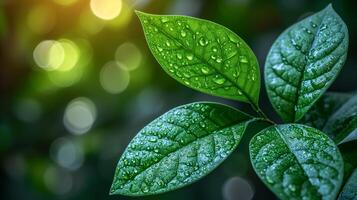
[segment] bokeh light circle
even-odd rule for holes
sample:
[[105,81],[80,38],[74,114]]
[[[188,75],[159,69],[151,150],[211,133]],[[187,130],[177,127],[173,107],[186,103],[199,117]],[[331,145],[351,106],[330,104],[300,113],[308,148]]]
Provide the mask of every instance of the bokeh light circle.
[[244,200],[250,200],[252,199],[254,195],[254,191],[250,183],[246,180],[245,179],[238,176],[234,177],[232,177],[227,180],[224,184],[222,190],[223,196],[225,200],[237,200],[235,199]]
[[122,1],[120,0],[91,0],[90,2],[90,6],[92,11],[97,17],[102,19],[105,20],[111,20],[115,18],[120,14],[122,7]]
[[72,69],[77,63],[79,59],[80,53],[80,51],[78,47],[73,41],[66,39],[61,39],[57,41],[60,42],[61,45],[64,51],[65,57],[64,55],[64,59],[61,65],[58,69],[60,71],[68,71]]
[[142,54],[138,47],[134,44],[129,42],[125,42],[118,47],[115,53],[115,59],[123,65],[121,66],[127,70],[133,70],[140,66],[140,65],[142,61]]
[[46,70],[50,71],[55,70],[60,67],[64,60],[65,54],[65,53],[64,49],[60,42],[53,40],[46,40],[41,42],[36,46],[34,50],[33,55],[34,60],[38,66]]
[[83,134],[90,130],[92,126],[96,119],[97,114],[95,105],[90,99],[82,97],[80,97],[71,101],[66,108],[64,115],[64,119],[63,119],[66,129],[70,132],[77,135]]
[[128,87],[130,80],[130,76],[128,72],[122,68],[121,67],[119,62],[111,61],[104,65],[100,73],[100,83],[104,90],[112,94],[117,94],[122,92]]
[[60,166],[67,169],[71,170],[75,170],[79,168],[83,163],[84,157],[82,147],[76,142],[70,139],[66,138],[59,138],[52,143],[50,148],[51,158]]

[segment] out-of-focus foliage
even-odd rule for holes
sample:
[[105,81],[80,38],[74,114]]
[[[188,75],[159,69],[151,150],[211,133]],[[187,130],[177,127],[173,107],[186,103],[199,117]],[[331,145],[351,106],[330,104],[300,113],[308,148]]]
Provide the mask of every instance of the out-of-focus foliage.
[[[108,195],[116,163],[130,140],[147,123],[171,108],[194,101],[211,100],[230,104],[250,112],[247,105],[201,94],[178,84],[164,73],[148,50],[139,21],[134,14],[135,9],[158,14],[180,14],[198,17],[216,22],[225,26],[237,33],[252,47],[261,65],[265,59],[269,48],[280,32],[295,22],[310,15],[310,11],[321,10],[329,1],[278,0],[274,1],[250,0],[169,0],[25,0],[21,1],[3,0],[0,4],[0,173],[0,199],[119,199]],[[146,197],[142,199],[206,199],[210,200],[223,199],[275,199],[272,193],[265,188],[254,173],[249,163],[247,143],[249,136],[239,144],[242,151],[235,151],[229,160],[201,181],[183,189],[160,195]],[[353,1],[341,0],[333,3],[334,8],[341,16],[349,28],[350,41],[347,61],[331,90],[339,92],[345,92],[355,89],[356,59],[353,55],[356,51],[356,39],[357,24],[353,22],[357,17]],[[273,111],[268,102],[264,91],[262,89],[260,101],[264,110],[271,115]],[[346,145],[346,153],[352,145]],[[131,197],[118,197],[123,200]]]

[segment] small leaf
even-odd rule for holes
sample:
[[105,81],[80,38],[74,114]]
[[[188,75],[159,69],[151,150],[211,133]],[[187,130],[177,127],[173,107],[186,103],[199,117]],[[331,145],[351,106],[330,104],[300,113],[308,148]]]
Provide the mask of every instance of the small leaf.
[[356,200],[357,198],[357,168],[355,168],[353,173],[348,180],[338,198],[338,200]]
[[304,116],[300,121],[302,123],[306,125],[311,126],[320,130],[322,130],[326,124],[326,123],[331,115],[335,112],[345,103],[353,96],[353,94],[345,93],[327,92],[318,100]]
[[185,16],[175,16],[153,15],[140,12],[137,12],[143,26],[147,42],[152,52],[156,59],[162,67],[168,74],[181,83],[189,87],[208,94],[246,102],[256,105],[258,104],[260,85],[260,75],[258,63],[254,54],[247,44],[237,35],[225,27],[209,21]]
[[230,107],[219,104],[211,103],[193,103],[175,108],[164,114],[149,124],[140,131],[129,144],[118,163],[110,193],[131,196],[141,196],[161,193],[177,189],[192,183],[206,175],[218,166],[237,146],[249,123],[252,122],[253,118]]
[[331,200],[336,197],[342,183],[343,175],[343,161],[341,155],[333,141],[324,134],[316,129],[307,126],[296,124],[288,124],[284,125],[279,125],[265,129],[252,138],[250,145],[250,154],[252,163],[256,172],[262,180],[279,198],[284,200],[301,199],[318,199]]
[[314,103],[326,90],[332,83],[336,77],[345,61],[348,47],[348,31],[346,25],[334,10],[330,4],[323,10],[295,24],[282,33],[274,43],[267,57],[265,65],[265,80],[268,96],[275,109],[285,122],[295,122],[301,119]]
[[326,123],[326,124],[323,129],[323,131],[327,133],[335,142],[339,144],[357,139],[357,95],[356,95],[350,99],[344,104],[330,117]]

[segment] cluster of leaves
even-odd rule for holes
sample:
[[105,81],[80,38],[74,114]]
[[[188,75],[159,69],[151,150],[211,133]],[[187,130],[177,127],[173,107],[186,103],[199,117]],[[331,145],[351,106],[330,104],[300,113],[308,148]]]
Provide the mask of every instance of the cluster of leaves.
[[[251,162],[256,172],[263,182],[281,199],[335,199],[338,195],[344,179],[344,161],[337,145],[355,139],[357,131],[357,96],[349,94],[324,93],[334,80],[345,62],[348,46],[348,33],[346,25],[330,5],[321,11],[293,25],[281,34],[272,46],[265,63],[265,85],[270,100],[274,108],[286,124],[276,125],[259,108],[260,77],[259,66],[255,55],[248,45],[237,35],[221,25],[205,20],[184,16],[170,16],[154,15],[137,12],[143,26],[147,42],[154,56],[165,71],[179,82],[198,91],[221,97],[249,103],[258,115],[252,116],[225,105],[209,102],[197,102],[174,108],[153,121],[141,130],[129,144],[118,163],[110,193],[132,196],[139,196],[157,194],[177,189],[194,182],[208,174],[227,158],[236,148],[245,133],[254,130],[259,131],[251,140],[249,145]],[[343,199],[351,199],[356,197],[356,169],[338,198]]]

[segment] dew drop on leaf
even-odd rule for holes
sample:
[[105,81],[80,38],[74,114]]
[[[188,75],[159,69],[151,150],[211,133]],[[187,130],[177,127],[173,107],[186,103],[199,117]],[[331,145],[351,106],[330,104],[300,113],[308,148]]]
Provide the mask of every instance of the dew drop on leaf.
[[220,85],[224,83],[226,81],[223,77],[219,76],[215,76],[215,78],[213,80],[214,82]]

